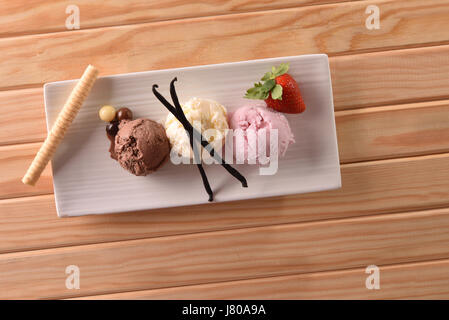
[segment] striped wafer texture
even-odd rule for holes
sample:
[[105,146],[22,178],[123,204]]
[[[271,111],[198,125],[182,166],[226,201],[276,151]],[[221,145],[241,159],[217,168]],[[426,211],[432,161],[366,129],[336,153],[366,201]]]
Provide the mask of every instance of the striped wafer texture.
[[94,66],[89,65],[84,72],[81,78],[76,85],[63,107],[54,124],[28,169],[22,180],[23,184],[35,185],[46,166],[53,156],[59,144],[64,137],[66,132],[78,113],[78,112],[90,91],[98,75],[98,71]]

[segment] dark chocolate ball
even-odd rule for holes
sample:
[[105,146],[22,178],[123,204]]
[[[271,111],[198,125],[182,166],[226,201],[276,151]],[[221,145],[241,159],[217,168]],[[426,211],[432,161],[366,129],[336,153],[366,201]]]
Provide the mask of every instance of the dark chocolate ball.
[[106,132],[109,137],[115,137],[119,129],[118,125],[119,123],[118,121],[114,121],[107,124],[106,128]]
[[126,108],[120,108],[117,112],[117,118],[119,121],[124,120],[132,120],[133,116],[132,111],[130,109]]

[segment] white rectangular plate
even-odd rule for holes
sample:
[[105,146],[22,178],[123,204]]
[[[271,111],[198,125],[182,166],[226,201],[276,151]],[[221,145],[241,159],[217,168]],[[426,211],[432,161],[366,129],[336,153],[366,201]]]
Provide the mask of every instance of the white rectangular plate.
[[[100,121],[97,114],[100,107],[106,104],[129,107],[134,112],[134,118],[143,117],[159,121],[164,120],[168,112],[155,97],[151,90],[153,84],[158,84],[161,93],[169,98],[169,83],[175,76],[179,79],[176,85],[181,103],[193,96],[215,100],[224,105],[230,113],[240,106],[254,102],[243,98],[245,91],[274,65],[286,62],[290,63],[289,73],[297,80],[307,107],[306,111],[299,115],[286,115],[295,136],[296,143],[290,146],[285,156],[279,160],[279,167],[276,175],[260,175],[256,165],[234,165],[246,177],[249,187],[245,188],[219,165],[206,165],[205,169],[218,202],[319,191],[340,188],[341,182],[331,84],[327,55],[319,54],[268,59],[174,69],[143,72],[103,77],[99,78],[70,128],[52,160],[54,187],[58,216],[73,216],[110,213],[207,203],[207,196],[195,165],[174,165],[170,161],[157,172],[145,177],[136,177],[123,170],[118,163],[111,159],[108,151],[109,142],[105,134],[105,123]],[[44,86],[45,107],[48,127],[52,125],[75,84],[76,80],[49,83]]]

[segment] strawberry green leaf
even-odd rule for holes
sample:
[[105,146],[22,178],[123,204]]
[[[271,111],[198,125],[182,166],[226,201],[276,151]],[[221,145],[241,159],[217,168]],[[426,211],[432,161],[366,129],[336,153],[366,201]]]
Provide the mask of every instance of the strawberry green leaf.
[[270,80],[265,81],[262,87],[266,92],[269,92],[270,91],[275,87],[276,83],[274,79],[270,79]]
[[287,73],[287,72],[289,68],[289,63],[283,63],[279,65],[273,72],[274,77],[276,77],[284,74]]
[[252,99],[260,99],[257,97],[260,90],[257,90],[259,89],[253,87],[253,88],[248,89],[245,95],[245,98]]
[[261,81],[266,81],[270,79],[274,79],[274,77],[272,73],[271,72],[267,72],[261,79]]
[[268,98],[271,92],[272,99],[282,100],[282,87],[276,84],[275,78],[287,72],[289,68],[289,63],[282,63],[277,67],[273,66],[270,72],[266,72],[261,79],[262,82],[255,82],[253,88],[248,89],[244,97],[250,99],[260,99],[264,100]]
[[282,100],[282,95],[283,89],[281,85],[277,84],[276,85],[272,91],[271,94],[272,99],[278,100]]
[[268,98],[269,93],[264,87],[260,86],[256,87],[255,87],[248,89],[245,95],[245,98],[252,99],[260,99],[264,100],[264,99]]

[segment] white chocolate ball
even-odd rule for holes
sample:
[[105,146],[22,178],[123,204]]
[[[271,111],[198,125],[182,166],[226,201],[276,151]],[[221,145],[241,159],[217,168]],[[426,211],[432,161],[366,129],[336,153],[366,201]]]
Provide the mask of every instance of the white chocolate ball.
[[101,120],[106,122],[110,122],[114,120],[116,115],[116,109],[112,106],[108,105],[104,105],[99,111],[99,116]]

